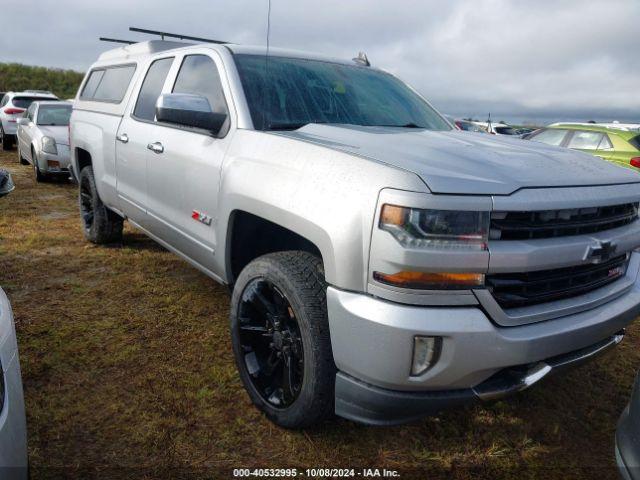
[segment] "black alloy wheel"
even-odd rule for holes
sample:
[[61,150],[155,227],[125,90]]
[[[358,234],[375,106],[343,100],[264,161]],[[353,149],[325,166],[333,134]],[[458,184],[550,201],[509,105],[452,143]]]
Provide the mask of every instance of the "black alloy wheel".
[[243,290],[239,308],[239,337],[244,356],[245,365],[254,387],[264,400],[276,408],[286,408],[294,402],[300,393],[304,376],[304,350],[298,323],[291,304],[285,296],[273,283],[263,278],[255,278]]
[[296,429],[309,427],[331,417],[334,412],[334,392],[336,369],[332,353],[326,302],[327,287],[322,260],[312,253],[301,251],[285,251],[267,254],[257,258],[244,267],[234,284],[230,313],[232,345],[240,377],[253,404],[276,424],[282,427]]
[[122,243],[123,218],[118,215],[106,207],[100,199],[96,186],[92,166],[87,166],[82,169],[80,173],[79,184],[79,207],[83,230],[85,237],[93,243],[98,244]]
[[94,200],[91,187],[88,181],[85,181],[80,183],[80,213],[85,231],[90,231],[94,220],[95,211]]

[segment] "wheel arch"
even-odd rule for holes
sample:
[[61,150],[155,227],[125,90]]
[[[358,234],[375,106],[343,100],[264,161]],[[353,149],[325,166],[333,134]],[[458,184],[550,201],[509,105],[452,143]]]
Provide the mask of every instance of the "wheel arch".
[[310,224],[305,219],[300,219],[296,222],[281,222],[258,213],[236,208],[229,214],[226,233],[225,267],[227,282],[232,285],[244,267],[253,260],[265,254],[293,250],[305,251],[319,257],[322,262],[327,280],[331,281],[334,270],[333,266],[331,248],[328,244],[329,236],[318,227]]
[[76,147],[74,151],[76,160],[77,170],[78,175],[86,166],[92,166],[93,160],[91,154],[85,149],[80,147]]

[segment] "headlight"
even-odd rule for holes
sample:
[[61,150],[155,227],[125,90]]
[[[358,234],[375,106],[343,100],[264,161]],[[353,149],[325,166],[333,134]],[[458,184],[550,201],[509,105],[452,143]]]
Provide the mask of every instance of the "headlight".
[[405,247],[439,249],[486,250],[489,230],[489,212],[469,211],[417,209],[385,204],[382,209],[379,226],[383,230],[390,232],[399,243]]
[[46,136],[42,138],[42,148],[43,152],[51,154],[57,154],[57,148],[55,139],[51,137]]

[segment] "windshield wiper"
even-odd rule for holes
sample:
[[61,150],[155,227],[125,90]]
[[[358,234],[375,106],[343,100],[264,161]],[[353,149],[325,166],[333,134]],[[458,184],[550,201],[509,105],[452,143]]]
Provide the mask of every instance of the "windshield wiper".
[[386,127],[404,128],[419,129],[424,129],[428,127],[421,126],[411,122],[409,123],[398,125],[391,125],[393,124],[385,125],[371,125],[369,126]]
[[309,122],[303,122],[305,123],[299,122],[301,123],[273,123],[268,125],[267,130],[296,130],[301,128],[309,124]]

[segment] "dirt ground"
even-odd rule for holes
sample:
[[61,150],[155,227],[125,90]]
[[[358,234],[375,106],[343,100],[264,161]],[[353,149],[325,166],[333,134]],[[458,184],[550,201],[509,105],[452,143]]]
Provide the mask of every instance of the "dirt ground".
[[0,167],[12,171],[17,190],[0,201],[0,283],[12,301],[16,321],[28,416],[29,452],[33,478],[231,478],[233,468],[335,467],[384,468],[398,471],[405,478],[617,478],[614,460],[614,428],[627,401],[640,356],[640,328],[633,324],[621,346],[593,363],[545,381],[538,387],[501,402],[448,412],[410,425],[388,428],[365,427],[337,419],[311,431],[293,432],[276,428],[252,407],[238,379],[230,347],[227,290],[127,225],[122,246],[107,248],[87,244],[80,231],[75,186],[60,181],[36,185],[30,167],[18,165],[16,152],[0,152]]

